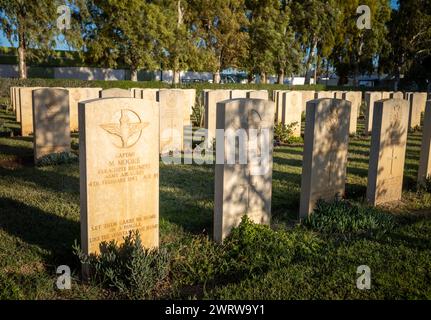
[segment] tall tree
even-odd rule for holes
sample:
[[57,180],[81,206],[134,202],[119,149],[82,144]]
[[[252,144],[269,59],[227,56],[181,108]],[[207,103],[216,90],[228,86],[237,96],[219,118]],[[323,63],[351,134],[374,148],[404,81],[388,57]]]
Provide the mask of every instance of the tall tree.
[[95,62],[103,63],[111,67],[116,67],[122,64],[127,65],[130,70],[132,80],[137,82],[137,74],[138,70],[144,68],[149,70],[153,70],[159,67],[158,53],[163,47],[162,40],[167,37],[166,22],[167,17],[163,15],[160,6],[149,1],[133,0],[94,0],[88,3],[88,10],[90,14],[90,19],[86,21],[85,28],[85,39],[88,52],[87,56]]
[[277,30],[275,33],[275,40],[272,47],[274,59],[273,63],[275,72],[277,73],[277,80],[278,84],[283,84],[285,76],[288,75],[292,76],[296,72],[302,72],[302,61],[303,57],[300,45],[300,43],[296,37],[291,24],[291,11],[286,0],[281,0],[279,9],[275,19]]
[[310,71],[313,64],[315,65],[315,81],[317,76],[316,70],[317,70],[318,61],[325,57],[334,43],[333,38],[335,31],[336,22],[338,18],[338,12],[335,0],[292,0],[289,4],[291,8],[293,18],[292,23],[297,33],[297,37],[301,42],[302,49],[306,54],[305,67],[305,83],[310,85],[311,75]]
[[199,46],[198,39],[195,34],[191,32],[193,18],[194,16],[187,0],[159,0],[158,3],[163,12],[166,17],[166,28],[167,32],[162,40],[163,48],[161,52],[161,60],[164,67],[173,70],[173,84],[178,84],[180,81],[180,71],[188,69],[196,70],[201,68],[203,48]]
[[[81,49],[82,43],[80,24],[81,17],[86,15],[84,0],[71,0],[67,2],[68,7],[70,10],[70,23],[66,29],[59,29],[57,23],[57,19],[61,19],[62,11],[56,12],[65,2],[58,0],[40,0],[36,1],[20,0],[0,0],[0,26],[7,37],[12,44],[17,43],[18,49],[18,55],[19,77],[23,79],[27,78],[27,63],[28,59],[33,59],[40,58],[49,54],[55,49],[59,35],[63,35],[62,39],[66,41],[72,49]],[[33,48],[38,50],[28,50]]]
[[401,74],[414,74],[415,78],[431,79],[431,70],[425,66],[430,65],[431,57],[431,2],[427,0],[402,0],[398,2],[398,8],[392,11],[391,21],[389,23],[388,39],[391,44],[391,49],[384,58],[383,64],[389,72],[395,76],[396,80],[395,89],[397,89]]
[[205,57],[207,69],[214,73],[214,83],[220,83],[221,78],[220,73],[222,70],[230,67],[234,68],[239,67],[241,62],[247,51],[247,44],[248,34],[244,29],[248,22],[245,15],[245,7],[244,0],[190,0],[189,5],[194,15],[191,28],[193,33],[201,39],[199,46],[205,49],[206,53]]
[[[359,73],[370,72],[374,70],[376,62],[379,58],[388,48],[389,44],[386,39],[388,34],[387,25],[391,10],[388,0],[337,0],[337,6],[341,12],[339,16],[335,33],[336,37],[336,42],[331,55],[332,62],[335,67],[340,78],[340,85],[347,81],[348,76],[352,75],[354,78],[354,85],[358,85],[357,80]],[[361,5],[367,5],[370,9],[371,29],[364,28],[360,29],[357,25],[357,21],[359,17],[356,9]]]
[[290,25],[290,9],[285,0],[270,0],[266,1],[252,0],[246,0],[247,16],[249,20],[249,28],[248,26],[249,38],[248,53],[244,63],[250,75],[259,74],[262,82],[267,82],[268,74],[273,73],[278,74],[278,83],[284,83],[284,76],[298,70],[300,62],[300,48]]

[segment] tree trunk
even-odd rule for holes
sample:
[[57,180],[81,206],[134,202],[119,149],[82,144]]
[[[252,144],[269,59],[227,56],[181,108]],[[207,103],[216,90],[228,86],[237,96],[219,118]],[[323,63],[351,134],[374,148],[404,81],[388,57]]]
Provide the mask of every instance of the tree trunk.
[[220,70],[217,70],[213,75],[213,83],[218,84],[220,84],[221,80]]
[[175,85],[180,83],[180,72],[176,66],[173,71],[173,75],[172,84],[174,84]]
[[321,60],[320,56],[318,56],[317,59],[316,68],[315,66],[314,75],[314,85],[317,84],[317,78],[318,72],[320,68]]
[[328,86],[329,76],[329,59],[327,59],[326,62],[326,81],[325,86]]
[[267,76],[266,72],[262,72],[260,75],[260,83],[263,84],[267,84]]
[[317,43],[317,39],[313,39],[313,43],[307,64],[305,79],[305,84],[310,84],[310,80],[311,78],[309,73],[312,62],[314,62],[314,58],[316,53]]
[[19,78],[22,79],[27,79],[27,75],[26,54],[26,43],[25,34],[21,29],[18,36],[19,38],[18,58],[19,60]]
[[278,74],[278,79],[277,83],[280,84],[284,84],[284,70],[280,70]]
[[131,68],[131,81],[138,81],[138,73],[137,69],[133,68]]

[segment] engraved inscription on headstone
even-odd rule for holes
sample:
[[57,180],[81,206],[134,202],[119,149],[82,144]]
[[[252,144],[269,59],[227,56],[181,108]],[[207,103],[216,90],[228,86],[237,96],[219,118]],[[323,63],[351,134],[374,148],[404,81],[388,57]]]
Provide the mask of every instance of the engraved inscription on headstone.
[[159,111],[157,103],[131,98],[106,98],[79,103],[80,139],[81,227],[81,239],[82,247],[85,253],[99,253],[101,243],[113,240],[120,242],[133,230],[139,231],[144,247],[149,248],[157,247],[159,242],[159,227],[158,223],[159,209]]

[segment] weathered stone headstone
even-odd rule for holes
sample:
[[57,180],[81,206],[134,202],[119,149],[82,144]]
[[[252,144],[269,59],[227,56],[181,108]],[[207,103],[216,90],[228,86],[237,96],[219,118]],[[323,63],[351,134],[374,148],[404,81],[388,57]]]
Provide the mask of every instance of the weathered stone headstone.
[[159,111],[158,103],[131,98],[109,98],[79,103],[80,141],[79,145],[80,151],[81,244],[84,253],[99,253],[99,246],[101,242],[114,240],[121,243],[124,237],[132,230],[138,230],[144,247],[149,248],[156,248],[159,243]]
[[[238,226],[243,215],[247,215],[254,223],[269,225],[271,210],[272,176],[272,162],[274,111],[275,107],[274,102],[266,100],[259,100],[238,99],[217,103],[217,129],[235,132],[239,129],[245,130],[249,139],[246,147],[247,159],[246,164],[239,161],[238,151],[235,143],[229,143],[233,140],[225,135],[221,141],[217,140],[217,158],[220,157],[220,146],[224,147],[224,155],[220,158],[224,159],[224,164],[217,162],[215,172],[215,195],[214,218],[214,241],[221,242],[229,234],[232,228]],[[231,153],[235,154],[235,161],[229,162],[228,158]],[[251,140],[257,140],[257,144],[251,143]],[[250,155],[255,153],[256,157]]]
[[423,131],[422,142],[420,154],[419,168],[418,175],[418,183],[420,184],[424,183],[426,179],[430,177],[431,173],[431,101],[428,101],[425,112],[424,119]]
[[426,102],[426,97],[427,99],[426,93],[421,93],[415,92],[417,93],[412,93],[410,97],[410,108],[409,125],[409,129],[413,129],[420,126],[421,116],[421,114],[425,108]]
[[382,100],[386,99],[390,99],[390,97],[392,93],[393,92],[381,92],[382,98]]
[[382,93],[380,92],[366,92],[365,95],[366,112],[365,117],[365,134],[369,134],[372,130],[373,120],[373,116],[374,106],[375,102],[382,99]]
[[22,121],[19,119],[21,118],[20,111],[21,111],[20,104],[20,89],[19,87],[15,87],[14,92],[15,110],[16,121],[18,122]]
[[247,98],[250,99],[258,99],[269,100],[269,98],[268,91],[266,90],[253,90],[255,91],[251,91],[247,92]]
[[399,91],[397,92],[395,92],[391,93],[390,98],[393,99],[404,99],[404,93]]
[[357,121],[361,104],[361,92],[348,91],[350,92],[344,92],[342,99],[351,102],[350,122],[350,126],[349,133],[352,135],[356,134],[357,130]]
[[293,128],[293,136],[300,137],[301,133],[301,128],[302,106],[302,94],[298,91],[292,91],[288,92],[283,92],[283,106],[282,111],[283,109],[282,123],[285,125],[295,124]]
[[275,120],[277,123],[281,123],[283,122],[283,118],[284,94],[285,93],[291,91],[283,90],[276,90],[275,93],[275,110],[276,108],[275,115]]
[[349,132],[349,127],[351,103],[349,101],[332,99],[318,99],[307,103],[305,131],[301,187],[300,211],[299,215],[302,220],[312,213],[318,200],[332,201],[344,195],[345,189]]
[[184,124],[185,126],[190,125],[192,125],[191,119],[190,117],[193,113],[193,109],[195,105],[196,101],[196,90],[194,89],[182,89],[185,94],[185,105],[184,120]]
[[109,88],[111,89],[107,89],[100,91],[100,98],[105,98],[124,97],[129,97],[127,98],[133,97],[133,93],[132,91],[118,88]]
[[70,119],[70,131],[74,132],[79,130],[78,115],[78,103],[81,101],[90,100],[99,98],[100,92],[103,88],[66,88],[69,92],[69,97]]
[[20,113],[21,133],[22,136],[29,136],[33,131],[33,120],[32,95],[32,91],[40,87],[21,87],[19,90],[20,104],[19,102],[20,108]]
[[43,89],[37,89],[33,91],[33,109],[34,157],[35,163],[44,156],[55,153],[66,152],[70,152],[70,148],[71,140],[70,135],[69,112],[69,95],[68,90],[64,89],[45,88]]
[[306,110],[306,106],[307,102],[315,99],[315,96],[316,92],[314,91],[304,90],[306,91],[301,91],[302,95],[302,112],[305,112]]
[[129,89],[131,92],[132,97],[137,98],[141,98],[141,92],[142,88],[133,88]]
[[205,92],[205,119],[204,117],[205,124],[205,128],[208,134],[207,139],[209,145],[212,145],[213,139],[215,139],[216,129],[216,104],[219,102],[230,99],[230,90],[212,90]]
[[425,112],[425,108],[426,108],[428,94],[425,92],[417,92],[416,94],[415,92],[416,98],[416,103],[418,103],[420,107],[421,113]]
[[230,93],[230,99],[246,98],[248,90],[231,90]]
[[158,97],[159,89],[141,89],[138,93],[136,90],[137,97],[134,98],[139,98],[141,99],[150,101],[154,102],[158,101]]
[[332,99],[334,98],[334,92],[332,91],[319,91],[315,93],[315,99],[321,99],[325,98]]
[[381,100],[375,103],[369,165],[367,195],[367,199],[371,204],[376,205],[401,199],[403,180],[404,165],[406,149],[408,125],[408,118],[409,114],[407,101],[399,99],[392,99],[390,100]]
[[337,99],[343,99],[343,94],[344,96],[345,91],[334,91],[334,98]]
[[410,101],[410,98],[412,94],[412,92],[405,92],[404,95],[404,99],[408,101]]
[[159,90],[160,116],[160,154],[167,154],[172,151],[182,151],[183,149],[184,110],[188,108],[186,104],[185,93],[180,90]]
[[9,94],[10,98],[10,105],[12,108],[13,113],[15,110],[14,92],[14,86],[13,88],[11,85]]

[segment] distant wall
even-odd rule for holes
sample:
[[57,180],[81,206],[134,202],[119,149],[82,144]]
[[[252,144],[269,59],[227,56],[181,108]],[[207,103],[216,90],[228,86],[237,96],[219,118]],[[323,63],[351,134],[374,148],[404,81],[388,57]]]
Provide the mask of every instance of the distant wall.
[[[45,78],[66,79],[91,80],[130,80],[130,71],[123,69],[100,68],[92,67],[29,67],[28,70],[29,77]],[[147,81],[152,80],[168,82],[171,83],[173,78],[173,71],[163,71],[162,75],[160,71],[151,72],[141,71],[138,74],[138,80],[142,81],[147,80]],[[205,81],[212,80],[214,74],[207,72],[188,72],[181,72],[181,79],[192,80],[197,80],[197,79]],[[0,64],[0,77],[5,78],[19,78],[18,65]]]
[[[201,80],[205,81],[212,80],[213,78],[213,74],[209,72],[195,72],[188,71],[184,72],[180,72],[180,78],[186,80]],[[173,71],[163,71],[163,75],[159,70],[159,72],[155,72],[155,80],[159,81],[162,80],[165,82],[167,82],[171,83],[173,79]],[[161,76],[163,77],[161,80]]]
[[18,70],[18,66],[16,65],[3,64],[1,65],[0,66],[0,77],[5,78],[17,78],[19,75]]
[[59,79],[68,79],[91,80],[126,80],[126,71],[122,69],[99,68],[83,67],[54,67],[54,78]]

